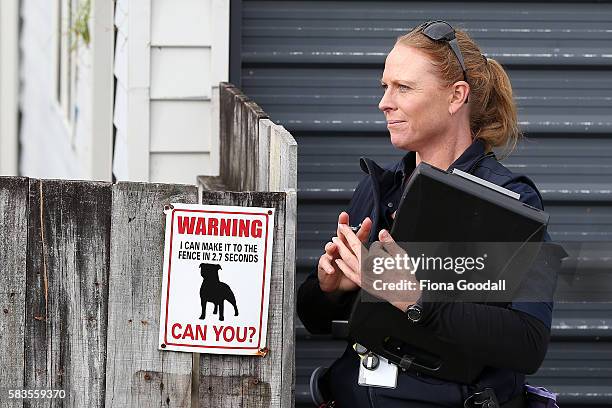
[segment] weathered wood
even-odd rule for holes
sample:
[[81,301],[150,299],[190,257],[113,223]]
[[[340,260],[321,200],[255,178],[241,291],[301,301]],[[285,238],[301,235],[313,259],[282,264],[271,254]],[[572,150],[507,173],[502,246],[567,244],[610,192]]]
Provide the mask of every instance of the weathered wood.
[[[112,186],[108,183],[33,180],[13,178],[6,180],[0,179],[0,241],[3,245],[0,260],[11,276],[0,283],[0,342],[3,346],[1,384],[17,388],[62,389],[66,391],[66,400],[41,400],[35,405],[80,407],[191,406],[193,365],[190,353],[158,352],[157,341],[164,231],[163,206],[171,202],[197,202],[196,188],[191,186],[124,183]],[[276,208],[268,332],[269,353],[263,357],[204,356],[196,371],[202,380],[198,388],[203,406],[225,407],[240,406],[258,407],[267,406],[285,407],[293,405],[294,372],[293,361],[293,272],[295,221],[295,193],[241,193],[205,192],[202,199],[208,203],[270,207]],[[200,184],[220,187],[219,178],[212,178]],[[23,406],[22,400],[11,406]],[[292,236],[285,241],[285,231]]]
[[266,114],[257,104],[250,100],[236,87],[227,83],[220,83],[220,175],[229,189],[237,191],[252,191],[256,190],[259,176],[258,167],[259,135],[259,120],[267,118]]
[[0,390],[4,393],[0,397],[3,407],[23,407],[23,401],[17,400],[9,400],[5,394],[9,389],[22,389],[24,385],[24,323],[26,272],[26,267],[28,192],[28,180],[24,178],[10,178],[0,177],[0,263],[2,270],[2,277],[0,281],[0,368]]
[[[282,127],[265,118],[264,113],[254,114],[259,108],[246,98],[232,84],[221,84],[220,98],[221,134],[220,177],[225,183],[216,185],[209,179],[199,181],[199,192],[204,204],[211,198],[224,199],[223,204],[242,205],[257,196],[244,196],[241,202],[233,202],[231,196],[213,196],[206,190],[219,190],[223,187],[237,191],[287,191],[283,214],[277,213],[275,237],[274,255],[277,263],[273,263],[273,276],[271,282],[270,305],[268,327],[270,348],[275,350],[261,361],[228,356],[215,356],[201,355],[200,360],[201,378],[199,396],[201,406],[269,406],[294,407],[295,383],[294,343],[295,240],[297,172],[297,144],[292,136]],[[258,117],[257,129],[251,119]],[[282,245],[279,239],[284,239]]]
[[158,350],[159,315],[164,241],[164,205],[174,202],[197,203],[197,191],[194,186],[132,183],[121,183],[113,186],[113,204],[111,234],[111,258],[109,288],[108,358],[106,378],[106,407],[191,407],[191,397],[192,355],[187,353],[163,352]]
[[283,191],[287,189],[297,189],[297,143],[290,133],[282,125],[275,125],[271,130],[270,138],[269,171],[269,191]]
[[289,389],[282,386],[284,364],[293,364],[287,361],[293,352],[284,349],[293,346],[289,340],[293,335],[293,322],[287,312],[293,317],[293,306],[284,311],[286,304],[284,300],[286,285],[290,285],[293,291],[293,270],[285,272],[285,254],[286,248],[285,237],[286,193],[250,192],[241,193],[235,192],[205,192],[200,199],[203,204],[227,204],[243,206],[275,207],[275,219],[274,242],[272,255],[267,343],[269,351],[265,357],[253,357],[201,354],[200,359],[200,382],[199,395],[201,407],[255,407],[285,407],[292,406],[283,404],[288,398],[281,394]]
[[270,182],[270,173],[271,147],[271,136],[273,127],[278,126],[268,119],[259,119],[258,141],[259,145],[257,163],[258,161],[258,177],[256,191],[279,191],[277,190],[269,190]]
[[201,195],[202,191],[224,191],[228,189],[223,182],[222,178],[219,176],[198,176],[197,181],[198,185],[201,189],[198,194]]
[[295,315],[295,276],[297,212],[297,194],[294,189],[290,189],[286,192],[285,227],[285,241],[284,258],[282,307],[283,317],[282,321],[283,351],[281,359],[281,407],[295,407],[295,382],[296,378],[295,363],[295,327],[294,323]]
[[40,404],[51,407],[104,407],[104,392],[107,310],[107,275],[109,260],[110,214],[111,183],[60,181],[45,181],[31,179],[29,185],[29,214],[26,283],[25,340],[24,358],[25,362],[24,387],[30,389],[54,389],[65,390],[67,398],[46,400]]

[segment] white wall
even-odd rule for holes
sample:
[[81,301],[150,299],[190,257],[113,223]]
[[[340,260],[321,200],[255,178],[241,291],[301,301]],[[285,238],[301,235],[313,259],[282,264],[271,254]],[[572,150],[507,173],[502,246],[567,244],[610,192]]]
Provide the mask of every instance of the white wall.
[[20,73],[23,86],[21,90],[20,105],[22,112],[22,123],[20,139],[22,144],[21,161],[21,173],[26,176],[57,178],[82,178],[84,172],[78,161],[76,152],[72,145],[72,132],[66,122],[56,100],[54,87],[55,83],[53,78],[56,61],[53,54],[57,37],[54,31],[55,1],[22,0],[23,27],[20,41],[23,59]]
[[17,134],[18,94],[19,77],[18,72],[18,34],[19,0],[0,0],[0,7],[0,124],[0,175],[18,175],[18,145]]
[[229,62],[229,0],[118,0],[115,21],[118,30],[116,51],[115,74],[117,80],[114,122],[117,129],[117,138],[115,150],[114,171],[118,179],[159,182],[169,182],[195,184],[196,176],[204,174],[218,174],[219,137],[218,132],[218,111],[213,102],[214,91],[219,82],[228,80]]
[[112,2],[105,0],[92,0],[92,17],[89,22],[91,42],[88,48],[82,44],[70,51],[75,61],[76,82],[72,92],[74,104],[70,108],[75,119],[70,120],[60,106],[56,96],[57,56],[57,42],[67,31],[60,32],[57,28],[57,2],[62,0],[22,0],[22,10],[23,25],[20,43],[23,57],[20,74],[23,84],[20,97],[22,120],[20,135],[22,147],[20,162],[21,174],[33,177],[110,180],[111,168],[112,128],[111,124],[112,104]]

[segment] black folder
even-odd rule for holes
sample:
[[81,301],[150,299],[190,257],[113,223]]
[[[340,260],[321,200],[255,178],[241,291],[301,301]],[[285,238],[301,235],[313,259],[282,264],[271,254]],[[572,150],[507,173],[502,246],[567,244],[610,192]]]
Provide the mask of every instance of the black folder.
[[[422,162],[415,169],[407,183],[390,232],[396,242],[488,242],[533,243],[541,242],[548,223],[548,214],[521,202],[516,198],[510,196],[497,186],[493,186],[470,175],[449,173]],[[473,350],[459,348],[452,339],[438,337],[428,330],[410,321],[406,314],[387,302],[363,301],[362,297],[371,296],[362,290],[355,303],[349,322],[349,338],[405,369],[412,370],[441,379],[468,384],[473,383],[487,363],[475,357],[478,353]],[[520,262],[531,264],[537,244],[530,247],[531,252],[517,256]],[[524,273],[529,268],[518,268]]]

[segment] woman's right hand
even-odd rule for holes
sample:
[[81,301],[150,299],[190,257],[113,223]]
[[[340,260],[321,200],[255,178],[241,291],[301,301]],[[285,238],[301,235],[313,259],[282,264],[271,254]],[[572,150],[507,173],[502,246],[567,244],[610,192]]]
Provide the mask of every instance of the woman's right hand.
[[[318,280],[322,291],[327,292],[333,292],[337,291],[344,292],[357,290],[360,287],[346,277],[342,271],[338,267],[335,260],[340,258],[339,250],[336,244],[332,242],[328,242],[325,246],[325,253],[320,257],[318,265]],[[359,230],[356,234],[359,239],[363,242],[367,242],[370,231],[372,226],[372,222],[368,216],[363,221]],[[345,224],[349,225],[349,215],[345,212],[341,212],[338,218],[338,224]]]

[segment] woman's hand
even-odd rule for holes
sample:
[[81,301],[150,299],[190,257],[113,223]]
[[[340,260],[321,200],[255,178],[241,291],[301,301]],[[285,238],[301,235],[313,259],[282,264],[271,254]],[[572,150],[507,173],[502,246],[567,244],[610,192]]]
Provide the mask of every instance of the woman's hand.
[[[325,253],[320,257],[318,265],[318,274],[319,284],[322,291],[327,292],[341,291],[342,292],[358,290],[359,286],[343,274],[335,261],[340,258],[337,244],[333,242],[328,242],[325,246]],[[368,216],[363,221],[359,230],[355,236],[361,242],[366,242],[370,233],[372,222]],[[338,235],[342,225],[352,231],[349,226],[349,215],[345,212],[341,212],[338,218],[338,226],[337,233]]]
[[[379,234],[379,241],[374,242],[366,253],[362,243],[347,225],[339,225],[339,236],[332,239],[337,246],[341,258],[334,260],[338,267],[351,282],[377,297],[387,301],[403,311],[416,302],[421,293],[418,287],[418,283],[410,267],[407,269],[403,267],[404,263],[400,263],[397,267],[385,270],[384,274],[376,274],[371,271],[362,275],[361,267],[362,263],[362,253],[367,256],[368,266],[374,258],[379,258],[382,264],[389,264],[385,261],[390,261],[407,258],[407,253],[397,244],[386,230],[381,230]],[[388,283],[405,282],[412,282],[412,288],[402,290],[386,288],[379,289],[382,282]],[[374,280],[381,280],[376,286]]]

